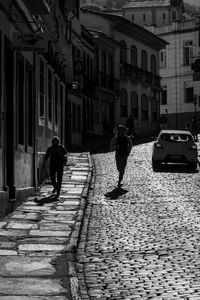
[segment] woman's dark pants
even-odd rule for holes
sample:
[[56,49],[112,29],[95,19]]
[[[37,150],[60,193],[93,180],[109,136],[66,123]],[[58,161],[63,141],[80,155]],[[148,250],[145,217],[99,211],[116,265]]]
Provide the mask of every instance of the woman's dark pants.
[[128,156],[116,156],[116,163],[117,169],[119,173],[119,182],[121,182],[122,181],[125,170],[125,169],[127,162]]

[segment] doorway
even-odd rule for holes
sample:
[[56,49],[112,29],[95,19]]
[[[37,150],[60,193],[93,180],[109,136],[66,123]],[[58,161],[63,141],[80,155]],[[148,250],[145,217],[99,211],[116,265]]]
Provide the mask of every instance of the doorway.
[[14,64],[12,45],[10,41],[5,37],[4,50],[4,79],[5,101],[5,109],[6,113],[5,122],[5,174],[5,185],[9,190],[9,198],[14,200],[15,196],[14,175],[14,111],[13,90],[13,86],[14,78],[13,73],[14,71],[13,62]]

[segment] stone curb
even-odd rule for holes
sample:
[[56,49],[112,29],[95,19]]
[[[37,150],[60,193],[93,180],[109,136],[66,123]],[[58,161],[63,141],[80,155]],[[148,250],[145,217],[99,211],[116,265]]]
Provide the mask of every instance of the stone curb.
[[75,225],[70,238],[69,243],[65,250],[67,254],[68,269],[70,280],[70,289],[71,295],[73,300],[81,300],[80,290],[79,285],[77,272],[76,265],[76,253],[82,228],[83,226],[84,219],[84,215],[87,205],[87,199],[91,186],[91,184],[93,176],[93,163],[90,155],[88,152],[89,166],[89,171],[88,175],[82,194],[81,202],[79,212],[78,210],[78,215],[75,222]]

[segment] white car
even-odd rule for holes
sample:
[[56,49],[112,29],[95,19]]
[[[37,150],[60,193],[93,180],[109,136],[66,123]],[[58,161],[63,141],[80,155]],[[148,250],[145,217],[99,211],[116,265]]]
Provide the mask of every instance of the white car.
[[152,166],[154,170],[162,163],[185,163],[189,165],[193,169],[197,168],[198,157],[198,153],[197,146],[192,135],[189,131],[181,130],[161,130],[156,140],[153,145],[152,158]]

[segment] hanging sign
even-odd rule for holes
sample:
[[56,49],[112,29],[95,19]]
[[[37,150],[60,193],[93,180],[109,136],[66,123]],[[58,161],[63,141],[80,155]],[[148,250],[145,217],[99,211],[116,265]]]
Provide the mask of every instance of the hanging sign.
[[14,50],[23,51],[43,52],[48,52],[48,40],[43,33],[26,33],[22,34],[15,32],[17,33],[13,33],[13,48]]

